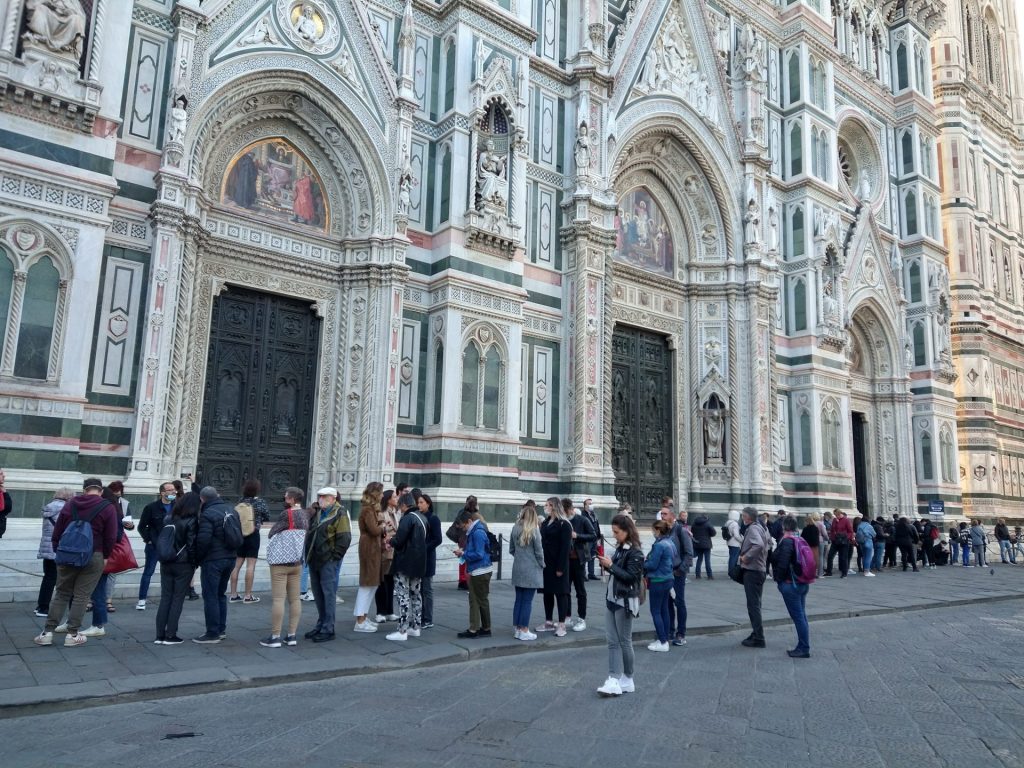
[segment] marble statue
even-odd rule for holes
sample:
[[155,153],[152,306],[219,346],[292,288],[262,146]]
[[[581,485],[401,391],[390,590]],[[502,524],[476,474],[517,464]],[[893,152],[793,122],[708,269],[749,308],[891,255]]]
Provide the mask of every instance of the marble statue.
[[574,146],[574,157],[578,176],[586,176],[590,174],[592,159],[588,127],[585,120],[580,122],[576,140]]
[[774,206],[769,206],[767,217],[769,229],[768,246],[769,252],[777,252],[779,244],[779,217],[778,212]]
[[78,0],[27,0],[25,8],[28,13],[26,39],[41,44],[53,52],[69,54],[77,59],[82,56],[87,18]]
[[831,325],[837,323],[839,316],[838,303],[834,295],[834,290],[832,280],[828,279],[824,284],[822,293],[823,307],[823,316],[826,323]]
[[478,165],[478,186],[481,204],[492,204],[504,208],[507,202],[507,190],[508,186],[506,170],[506,159],[499,153],[494,150],[493,140],[486,140],[484,149],[480,154]]
[[237,44],[238,47],[244,47],[252,45],[267,44],[276,44],[278,41],[270,25],[269,17],[263,16],[255,25],[249,34],[240,38]]
[[763,39],[755,32],[752,26],[748,23],[744,28],[741,34],[740,47],[744,80],[756,89],[763,89],[766,80],[765,51]]
[[170,124],[168,132],[167,141],[182,144],[184,140],[187,124],[187,98],[183,95],[179,95],[174,102],[170,114]]
[[744,216],[744,239],[746,244],[753,245],[760,243],[760,233],[759,229],[760,219],[760,211],[754,198],[750,198],[746,212]]
[[399,212],[405,214],[409,212],[411,201],[411,191],[413,179],[412,170],[407,159],[405,165],[400,174],[399,179]]
[[710,408],[705,410],[704,427],[705,457],[706,463],[712,460],[719,462],[723,459],[724,420],[721,408]]
[[302,6],[301,13],[294,23],[294,28],[299,37],[309,42],[316,42],[319,37],[316,21],[313,16],[315,9],[310,5],[307,4]]

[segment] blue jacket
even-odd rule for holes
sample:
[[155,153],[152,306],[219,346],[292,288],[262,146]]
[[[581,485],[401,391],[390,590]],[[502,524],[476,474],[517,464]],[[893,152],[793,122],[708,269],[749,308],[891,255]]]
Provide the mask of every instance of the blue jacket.
[[467,573],[471,574],[475,571],[492,566],[489,544],[484,525],[480,521],[476,521],[468,532],[466,545],[464,549],[464,557]]
[[664,581],[671,580],[673,576],[673,548],[667,538],[659,538],[655,542],[644,564],[644,570],[647,576],[653,581]]

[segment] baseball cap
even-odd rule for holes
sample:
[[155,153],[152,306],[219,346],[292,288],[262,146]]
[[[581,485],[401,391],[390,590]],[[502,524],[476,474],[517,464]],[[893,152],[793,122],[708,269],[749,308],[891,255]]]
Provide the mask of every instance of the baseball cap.
[[98,488],[102,489],[104,486],[103,482],[100,479],[93,477],[86,479],[83,484],[83,489],[87,490],[90,488]]

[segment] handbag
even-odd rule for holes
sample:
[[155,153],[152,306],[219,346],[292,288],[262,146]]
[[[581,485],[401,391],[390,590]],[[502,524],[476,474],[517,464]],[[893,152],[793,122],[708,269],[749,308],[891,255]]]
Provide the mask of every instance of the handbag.
[[295,528],[294,524],[293,509],[287,509],[289,527],[280,531],[268,539],[266,560],[269,565],[291,565],[302,561],[305,538],[305,531]]
[[107,560],[104,569],[104,574],[117,574],[139,568],[137,560],[132,549],[131,544],[127,535],[123,535],[116,542],[110,557]]
[[728,576],[734,581],[740,584],[744,583],[743,574],[743,570],[738,561],[738,559],[729,569]]

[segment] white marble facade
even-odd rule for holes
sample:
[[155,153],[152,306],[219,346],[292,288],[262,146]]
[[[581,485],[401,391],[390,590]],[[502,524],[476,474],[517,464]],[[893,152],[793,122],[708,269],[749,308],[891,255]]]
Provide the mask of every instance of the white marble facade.
[[[482,0],[437,4],[420,0],[135,0],[130,15],[109,0],[0,4],[0,130],[0,245],[18,276],[45,253],[60,274],[51,368],[42,380],[15,372],[23,325],[0,295],[7,326],[0,366],[0,416],[45,412],[66,422],[31,439],[53,462],[34,461],[23,449],[38,421],[0,437],[10,484],[28,494],[98,471],[141,492],[198,465],[213,303],[234,287],[293,297],[313,304],[320,327],[308,485],[336,484],[351,499],[372,479],[409,480],[449,505],[474,492],[506,514],[528,497],[588,494],[610,508],[618,486],[613,348],[617,328],[639,329],[664,338],[669,362],[662,491],[692,509],[720,513],[748,502],[811,511],[859,503],[877,514],[921,512],[936,498],[957,512],[964,501],[964,423],[956,421],[966,373],[957,362],[959,265],[949,268],[950,164],[932,66],[935,41],[963,37],[946,19],[960,2],[935,0],[709,0]],[[1007,195],[1001,239],[1007,250],[1002,311],[1019,313],[1022,233],[1019,192]],[[1006,23],[1001,24],[1001,92],[978,95],[1012,107],[1001,119],[1021,126],[1020,75]],[[1003,169],[1014,191],[1024,175],[1021,153],[1014,149]],[[1012,3],[997,3],[1001,21],[1010,20]],[[622,403],[648,397],[638,385]]]

